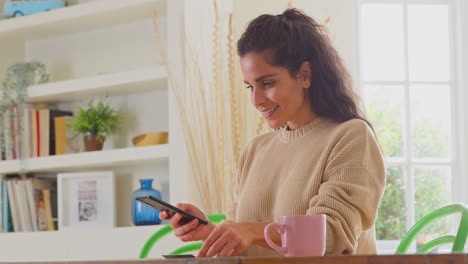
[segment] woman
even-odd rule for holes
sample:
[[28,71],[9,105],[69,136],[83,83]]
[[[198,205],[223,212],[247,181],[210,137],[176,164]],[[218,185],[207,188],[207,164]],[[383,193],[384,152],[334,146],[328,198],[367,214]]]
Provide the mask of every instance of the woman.
[[[181,217],[178,213],[170,219],[165,211],[160,214],[162,219],[169,219],[176,235],[183,241],[203,240],[204,244],[199,253],[199,257],[244,255],[253,256],[279,255],[267,245],[262,232],[268,223],[275,222],[281,215],[306,215],[325,214],[327,218],[327,235],[326,254],[376,254],[374,224],[377,210],[385,183],[385,174],[382,154],[372,129],[358,105],[358,97],[353,93],[350,77],[337,52],[318,24],[313,19],[296,9],[290,9],[277,16],[263,15],[252,21],[238,42],[238,52],[241,59],[241,68],[246,85],[250,92],[252,105],[261,112],[270,127],[277,130],[256,137],[249,143],[240,160],[240,172],[237,179],[237,199],[227,214],[228,220],[220,224],[200,225],[196,219],[185,225],[178,224]],[[191,204],[178,204],[180,208],[205,219],[204,213]],[[273,242],[280,243],[279,235],[272,232]]]

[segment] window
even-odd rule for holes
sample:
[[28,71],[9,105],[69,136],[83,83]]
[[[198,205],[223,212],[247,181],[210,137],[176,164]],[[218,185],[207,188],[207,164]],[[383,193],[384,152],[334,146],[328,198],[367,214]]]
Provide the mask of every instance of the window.
[[[376,229],[377,240],[399,240],[414,223],[427,213],[455,200],[453,195],[452,184],[457,171],[456,160],[458,153],[453,141],[457,136],[456,105],[457,82],[455,76],[454,22],[452,0],[361,0],[359,6],[359,62],[360,75],[359,84],[368,116],[374,127],[386,157],[387,175],[387,186],[380,206]],[[417,240],[422,242],[436,235],[444,235],[452,230],[451,221],[446,219],[431,226]]]

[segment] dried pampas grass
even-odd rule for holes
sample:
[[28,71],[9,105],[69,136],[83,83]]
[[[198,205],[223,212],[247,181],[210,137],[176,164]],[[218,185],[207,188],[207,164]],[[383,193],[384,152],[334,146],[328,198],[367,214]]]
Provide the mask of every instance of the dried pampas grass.
[[[206,213],[222,213],[226,211],[234,198],[234,187],[235,178],[238,172],[237,163],[243,148],[252,137],[268,129],[261,117],[250,104],[249,94],[244,88],[243,79],[240,75],[239,63],[235,48],[235,42],[232,21],[232,14],[221,21],[216,0],[214,0],[214,21],[212,33],[212,46],[211,69],[201,66],[191,45],[191,41],[186,36],[184,61],[186,81],[186,87],[180,87],[174,79],[174,75],[167,62],[167,54],[164,49],[158,29],[158,21],[156,13],[153,14],[159,51],[167,69],[169,85],[173,90],[178,106],[190,161],[191,173],[197,183],[203,204]],[[211,74],[204,70],[211,70]]]

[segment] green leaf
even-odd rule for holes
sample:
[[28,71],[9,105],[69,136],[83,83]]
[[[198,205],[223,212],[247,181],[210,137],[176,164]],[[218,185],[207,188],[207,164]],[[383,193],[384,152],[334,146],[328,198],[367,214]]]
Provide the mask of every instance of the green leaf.
[[77,115],[74,119],[73,126],[72,126],[75,131],[82,134],[86,134],[95,135],[99,141],[103,141],[105,137],[109,136],[118,130],[121,122],[121,118],[118,114],[116,110],[112,108],[109,104],[106,104],[101,101],[95,104],[93,100],[91,100],[86,107],[79,107],[77,110]]

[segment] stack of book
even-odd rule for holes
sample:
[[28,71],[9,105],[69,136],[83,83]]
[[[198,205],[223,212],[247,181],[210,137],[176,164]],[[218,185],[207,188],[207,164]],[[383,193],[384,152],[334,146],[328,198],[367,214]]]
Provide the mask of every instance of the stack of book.
[[1,176],[1,192],[0,199],[1,205],[0,216],[2,232],[27,232],[38,231],[57,230],[57,198],[56,179],[52,178],[20,177],[16,176],[12,177]]
[[0,147],[1,159],[6,160],[12,160],[22,158],[30,158],[81,152],[83,149],[82,137],[77,133],[73,132],[71,125],[73,118],[73,112],[46,108],[36,108],[28,104],[21,112],[17,106],[13,106],[4,116],[0,123]]

